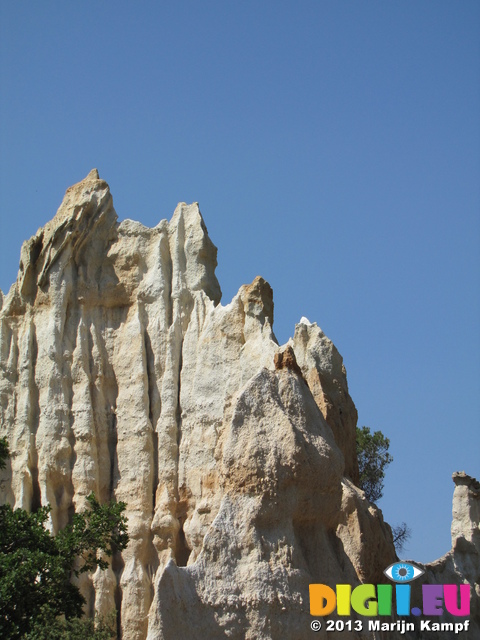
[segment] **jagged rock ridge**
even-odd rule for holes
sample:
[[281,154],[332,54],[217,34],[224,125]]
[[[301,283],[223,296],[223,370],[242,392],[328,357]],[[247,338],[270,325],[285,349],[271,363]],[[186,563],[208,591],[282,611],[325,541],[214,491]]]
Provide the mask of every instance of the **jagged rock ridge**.
[[273,333],[273,297],[271,288],[261,277],[244,286],[227,306],[220,305],[221,292],[215,273],[217,251],[209,237],[197,204],[179,204],[170,222],[162,220],[153,230],[129,219],[118,224],[108,186],[94,169],[84,180],[68,190],[55,218],[22,246],[19,276],[7,296],[0,295],[0,432],[8,435],[12,456],[3,481],[2,500],[29,510],[50,502],[52,531],[62,528],[92,490],[102,500],[113,498],[127,502],[130,543],[123,555],[114,558],[109,570],[81,578],[89,614],[119,609],[122,638],[128,640],[231,639],[311,638],[308,587],[311,582],[335,583],[381,582],[383,569],[396,559],[390,528],[357,487],[358,473],[355,451],[356,409],[349,395],[342,357],[317,325],[302,319],[288,344],[280,348]]

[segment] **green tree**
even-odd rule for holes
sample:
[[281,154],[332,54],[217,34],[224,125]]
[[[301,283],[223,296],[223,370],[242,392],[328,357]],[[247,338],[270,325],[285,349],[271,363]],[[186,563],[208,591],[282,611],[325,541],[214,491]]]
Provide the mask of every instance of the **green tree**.
[[56,618],[52,614],[50,607],[45,607],[42,611],[41,615],[35,622],[31,631],[22,637],[22,640],[110,640],[117,637],[115,629],[115,615],[110,616],[107,620],[97,620],[82,618],[73,618],[68,620]]
[[8,443],[6,439],[7,438],[2,437],[1,439],[0,437],[0,470],[5,468],[6,466],[6,460],[7,460],[9,456],[9,452]]
[[[359,487],[364,491],[367,498],[370,502],[376,503],[383,496],[383,482],[385,475],[385,468],[393,461],[393,457],[388,453],[390,442],[381,431],[370,432],[369,427],[356,428],[356,448],[359,467]],[[393,542],[397,552],[402,552],[411,536],[411,530],[406,523],[402,523],[392,527]]]
[[356,446],[359,469],[359,487],[364,491],[367,498],[370,502],[376,503],[383,496],[383,482],[385,475],[385,468],[392,462],[393,458],[388,452],[390,443],[389,439],[385,437],[381,431],[376,431],[372,434],[369,427],[356,428]]
[[[90,509],[74,515],[71,523],[53,537],[45,527],[50,508],[43,507],[32,513],[6,505],[0,506],[0,637],[9,640],[28,638],[32,640],[47,638],[82,638],[79,628],[84,630],[83,638],[94,638],[102,640],[108,632],[108,626],[101,629],[102,635],[95,636],[87,628],[91,621],[74,621],[82,617],[85,601],[78,588],[71,583],[72,576],[93,570],[98,566],[103,569],[109,565],[105,557],[124,549],[128,542],[125,503],[111,502],[101,505],[92,493],[87,498]],[[0,466],[5,463],[8,452],[5,441],[0,441]],[[58,635],[39,635],[42,628],[51,633],[57,628]]]

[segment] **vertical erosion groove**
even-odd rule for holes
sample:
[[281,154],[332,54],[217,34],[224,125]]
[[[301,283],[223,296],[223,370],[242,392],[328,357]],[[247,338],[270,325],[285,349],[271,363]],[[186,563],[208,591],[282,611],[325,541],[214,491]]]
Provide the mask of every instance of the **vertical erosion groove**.
[[110,472],[109,491],[110,499],[114,498],[118,477],[118,462],[117,445],[118,441],[116,407],[116,397],[114,402],[111,406],[111,410],[108,416],[108,447],[110,462]]
[[[105,472],[103,460],[108,455],[107,459],[110,463],[110,453],[108,447],[108,429],[107,409],[105,397],[105,388],[107,361],[103,330],[98,328],[104,324],[104,319],[102,316],[95,329],[95,338],[94,343],[97,349],[98,369],[96,377],[92,386],[93,402],[93,411],[95,418],[95,430],[93,443],[94,443],[96,467],[96,480],[98,495],[102,502],[105,498],[105,491],[106,487],[105,478]],[[110,468],[108,468],[108,488],[110,488]]]
[[182,336],[179,354],[178,365],[177,398],[175,418],[177,428],[176,439],[177,448],[176,451],[177,457],[176,461],[177,481],[177,494],[179,487],[179,476],[178,476],[180,460],[180,448],[182,436],[182,424],[181,405],[180,401],[181,395],[181,375],[183,363],[183,344],[184,340]]
[[75,291],[76,279],[76,269],[70,265],[65,270],[67,279],[71,283],[66,288],[63,301],[63,316],[60,335],[62,388],[67,414],[65,418],[66,434],[70,448],[69,473],[67,481],[68,488],[64,504],[62,505],[66,512],[65,524],[70,521],[75,511],[74,502],[75,492],[73,470],[77,459],[76,438],[73,426],[74,421],[73,412],[73,378],[72,374],[73,354],[77,333],[75,320],[78,314]]
[[153,473],[153,484],[152,507],[152,513],[156,512],[155,511],[156,501],[156,495],[158,484],[158,433],[154,430],[152,434],[153,444],[153,462],[154,466]]
[[125,309],[122,308],[108,312],[101,322],[109,329],[105,334],[103,349],[103,365],[104,369],[103,386],[103,393],[104,409],[106,417],[106,434],[109,463],[108,488],[108,495],[104,496],[104,500],[109,500],[114,498],[118,480],[118,457],[117,446],[118,442],[117,423],[117,413],[118,383],[113,362],[114,341],[116,340],[116,331],[125,319],[126,313]]
[[121,554],[117,552],[112,556],[112,569],[115,575],[117,584],[114,593],[114,599],[116,610],[117,639],[120,640],[122,636],[121,625],[121,615],[123,595],[123,591],[120,582],[124,567],[124,563]]
[[191,550],[187,544],[183,527],[187,516],[187,501],[181,499],[181,488],[179,484],[180,449],[182,437],[182,422],[181,397],[181,376],[183,364],[183,351],[184,337],[182,336],[180,347],[178,363],[178,377],[177,398],[176,413],[177,435],[177,449],[176,472],[177,500],[177,516],[180,526],[176,537],[175,546],[175,558],[177,566],[186,567]]
[[[18,381],[18,359],[19,355],[17,330],[12,331],[9,354],[7,364],[7,377],[12,384],[16,385]],[[14,410],[16,411],[16,408],[14,404]],[[16,412],[15,416],[16,419]]]
[[158,410],[156,411],[154,405],[156,400],[160,398],[156,382],[155,367],[155,357],[147,327],[144,329],[144,342],[147,382],[148,404],[148,415],[150,423],[152,427],[153,467],[152,490],[152,515],[154,514],[156,497],[156,492],[158,484],[158,435],[156,431],[156,426],[158,418]]
[[29,345],[30,357],[29,380],[30,406],[29,424],[30,432],[30,441],[28,461],[29,468],[32,480],[32,495],[31,510],[35,512],[41,507],[41,495],[39,479],[38,462],[38,454],[36,444],[36,435],[38,430],[40,409],[39,404],[39,391],[35,379],[38,354],[38,346],[36,336],[36,329],[32,319],[30,328]]
[[164,300],[166,312],[166,327],[171,327],[173,323],[173,301],[172,297],[173,285],[173,264],[169,242],[167,237],[165,242],[161,247],[165,246],[165,255],[166,253],[165,262],[166,272],[164,275],[165,281]]
[[185,515],[179,519],[180,527],[179,531],[177,535],[177,539],[175,549],[175,559],[177,566],[186,568],[191,551],[187,544],[183,527],[186,517]]

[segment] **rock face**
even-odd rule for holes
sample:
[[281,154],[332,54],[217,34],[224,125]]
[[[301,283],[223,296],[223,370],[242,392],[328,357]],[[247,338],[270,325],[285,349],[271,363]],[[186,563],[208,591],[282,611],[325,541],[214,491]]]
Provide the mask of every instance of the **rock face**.
[[[451,536],[452,534],[452,549],[441,558],[424,566],[426,573],[418,583],[422,584],[426,582],[432,584],[471,584],[471,605],[470,628],[468,634],[462,635],[473,640],[480,637],[480,483],[463,472],[457,472],[452,475],[455,486],[453,500]],[[446,622],[456,622],[459,618],[452,617],[445,611],[441,619]],[[452,632],[441,636],[447,640],[453,640],[459,636]]]
[[[249,639],[311,638],[308,584],[384,582],[383,569],[396,560],[390,528],[357,487],[358,473],[355,451],[356,409],[349,395],[342,357],[318,326],[302,318],[290,343],[280,348],[273,333],[273,297],[271,287],[261,277],[244,286],[227,306],[220,305],[221,291],[215,275],[216,254],[197,205],[179,204],[170,222],[163,220],[152,230],[130,220],[118,223],[108,186],[94,169],[83,181],[69,189],[54,219],[22,246],[19,276],[7,296],[0,295],[0,435],[8,435],[12,457],[3,477],[1,500],[29,510],[49,502],[53,532],[64,526],[92,490],[102,502],[113,498],[127,502],[130,542],[124,554],[113,559],[110,569],[83,577],[80,586],[87,600],[87,613],[120,610],[119,632],[124,640]],[[459,515],[454,536],[478,548],[478,533]],[[456,504],[462,515],[473,488],[458,481]],[[465,560],[465,579],[472,578]]]

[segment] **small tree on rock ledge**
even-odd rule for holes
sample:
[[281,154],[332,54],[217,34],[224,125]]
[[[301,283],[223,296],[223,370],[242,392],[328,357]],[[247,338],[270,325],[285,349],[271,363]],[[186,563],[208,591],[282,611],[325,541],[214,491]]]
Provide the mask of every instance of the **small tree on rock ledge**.
[[[393,461],[393,457],[388,453],[390,442],[381,431],[376,431],[372,434],[369,427],[356,428],[356,449],[359,468],[359,486],[365,493],[366,498],[374,504],[383,496],[383,482],[385,475],[385,468]],[[392,527],[393,542],[398,553],[403,550],[411,536],[411,530],[406,523],[402,523]]]
[[372,434],[369,427],[364,426],[361,428],[357,427],[356,432],[356,447],[359,469],[359,487],[364,491],[367,498],[370,502],[376,503],[383,496],[383,482],[385,475],[385,468],[392,462],[393,458],[388,452],[390,443],[389,439],[385,437],[381,431],[376,431]]

